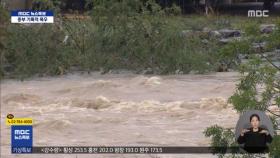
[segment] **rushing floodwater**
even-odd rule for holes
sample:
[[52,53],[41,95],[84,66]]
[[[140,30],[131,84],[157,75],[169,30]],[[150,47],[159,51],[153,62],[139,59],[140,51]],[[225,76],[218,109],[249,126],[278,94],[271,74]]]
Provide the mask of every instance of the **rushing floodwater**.
[[88,75],[75,74],[59,77],[37,78],[22,82],[13,80],[4,80],[1,84],[1,154],[4,158],[9,157],[33,157],[31,158],[46,157],[57,158],[65,157],[69,158],[100,157],[156,157],[160,158],[179,157],[216,157],[211,155],[107,155],[10,155],[10,127],[6,126],[4,121],[7,113],[11,113],[18,117],[29,117],[33,118],[35,123],[33,128],[34,136],[33,144],[37,146],[52,145],[76,146],[81,145],[85,146],[114,145],[135,145],[182,146],[205,146],[209,145],[210,140],[204,137],[203,132],[206,127],[216,124],[226,127],[234,127],[238,119],[238,115],[227,102],[227,98],[232,95],[235,89],[235,85],[238,81],[238,73],[218,73],[207,75],[181,75],[159,76],[147,76],[131,74],[110,74],[102,75],[95,73]]

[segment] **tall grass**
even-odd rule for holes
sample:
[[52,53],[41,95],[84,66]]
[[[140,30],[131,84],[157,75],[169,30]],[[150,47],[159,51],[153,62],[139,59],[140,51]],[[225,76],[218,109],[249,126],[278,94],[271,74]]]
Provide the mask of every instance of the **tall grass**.
[[[25,78],[34,75],[57,75],[67,73],[73,68],[86,71],[102,70],[106,72],[113,69],[125,69],[140,72],[147,70],[157,74],[168,74],[178,72],[184,73],[195,72],[200,73],[217,70],[220,64],[224,59],[230,61],[235,59],[236,55],[235,53],[239,53],[235,47],[221,45],[216,38],[211,37],[207,32],[201,31],[206,28],[214,29],[238,27],[248,19],[241,19],[238,22],[238,17],[231,18],[227,17],[182,16],[178,7],[174,6],[170,8],[163,9],[152,0],[142,1],[144,0],[100,1],[96,0],[94,8],[89,14],[89,18],[83,19],[79,18],[75,19],[56,18],[56,24],[41,24],[23,25],[9,24],[7,28],[9,36],[7,36],[4,42],[5,48],[3,51],[3,60],[2,65],[4,76]],[[244,43],[242,47],[247,47]],[[230,52],[228,57],[227,52]]]

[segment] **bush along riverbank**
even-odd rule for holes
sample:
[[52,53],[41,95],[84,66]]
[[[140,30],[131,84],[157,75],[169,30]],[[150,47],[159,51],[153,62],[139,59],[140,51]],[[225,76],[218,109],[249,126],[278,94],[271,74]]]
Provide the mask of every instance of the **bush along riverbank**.
[[[272,56],[277,60],[279,56],[279,51],[277,54],[277,44],[279,47],[279,18],[249,19],[245,17],[213,16],[194,15],[188,16],[180,15],[180,9],[175,6],[169,8],[163,9],[151,0],[144,3],[139,0],[130,1],[124,0],[123,2],[107,1],[94,6],[93,11],[89,11],[86,16],[79,16],[73,15],[71,19],[60,15],[58,11],[54,24],[43,25],[37,24],[28,25],[8,24],[5,25],[5,34],[1,35],[4,40],[1,41],[3,48],[1,51],[1,73],[2,77],[14,78],[24,78],[36,75],[40,76],[51,75],[61,75],[73,71],[100,71],[104,73],[122,69],[133,71],[137,73],[148,74],[171,74],[202,73],[214,71],[228,71],[236,69],[241,62],[245,62],[249,58],[248,54],[258,53],[259,49],[263,49],[268,52],[266,56]],[[2,12],[6,11],[2,7]]]
[[[220,50],[225,57],[229,57],[236,53],[235,49],[236,43],[239,50],[242,50],[243,53],[238,54],[241,64],[239,64],[238,69],[241,75],[240,80],[236,87],[235,93],[227,101],[233,105],[233,109],[240,114],[241,114],[248,110],[260,110],[266,112],[272,121],[274,126],[274,131],[275,135],[271,144],[269,144],[269,157],[279,157],[280,149],[280,113],[279,109],[280,105],[280,55],[280,31],[279,27],[280,25],[279,21],[274,24],[265,24],[257,25],[252,23],[248,24],[244,28],[244,33],[245,37],[240,38],[236,42],[226,41],[231,43],[229,43]],[[235,137],[234,128],[226,128],[216,124],[209,127],[204,131],[205,136],[211,138],[211,146],[216,147],[222,146],[227,148],[234,147],[238,147]],[[225,157],[230,158],[236,157],[245,158],[255,157],[256,155],[244,152],[238,153],[226,154],[225,150],[222,151],[218,149],[212,152],[223,158]]]

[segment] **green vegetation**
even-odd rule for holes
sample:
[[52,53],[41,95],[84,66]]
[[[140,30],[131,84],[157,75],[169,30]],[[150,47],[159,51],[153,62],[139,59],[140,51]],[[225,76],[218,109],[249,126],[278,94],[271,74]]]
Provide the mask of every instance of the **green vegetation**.
[[[88,16],[70,19],[60,16],[58,6],[64,5],[58,1],[52,1],[37,0],[40,4],[36,9],[54,9],[57,13],[56,24],[37,25],[24,25],[10,24],[7,11],[0,5],[0,35],[1,77],[27,78],[36,75],[42,76],[47,75],[60,75],[69,72],[73,68],[84,71],[89,71],[101,70],[105,73],[113,69],[125,69],[140,72],[150,70],[156,74],[188,73],[192,72],[201,73],[219,70],[221,66],[239,70],[242,75],[236,91],[229,101],[239,113],[249,109],[257,109],[266,111],[271,104],[280,106],[279,90],[280,88],[279,69],[268,56],[264,56],[263,51],[273,51],[280,48],[280,29],[276,29],[272,34],[261,34],[259,25],[265,23],[275,23],[280,28],[280,18],[263,18],[257,19],[244,17],[220,16],[202,16],[194,15],[186,16],[180,15],[180,9],[176,6],[163,9],[152,0],[125,0],[119,1],[109,0],[105,1],[95,0],[88,0],[88,4],[94,2],[94,9],[88,12]],[[232,130],[215,125],[205,130],[205,135],[212,138],[212,146],[236,146]],[[226,44],[221,43],[218,38],[210,34],[208,30],[218,30],[224,28],[237,29],[243,31],[242,37]],[[270,148],[270,155],[279,155],[280,137],[276,136]],[[266,46],[258,50],[252,47],[252,43],[260,43],[267,42]],[[238,55],[248,55],[249,62],[242,65]],[[261,92],[257,87],[264,84],[265,89]],[[220,153],[220,157],[225,156]]]
[[[203,73],[213,71],[224,71],[230,68],[235,69],[240,62],[238,59],[238,53],[248,53],[245,42],[234,41],[228,44],[221,44],[218,38],[209,34],[209,30],[218,30],[224,28],[229,28],[244,29],[244,25],[261,24],[270,20],[265,19],[259,20],[249,20],[246,18],[222,16],[207,16],[207,17],[195,15],[187,16],[180,15],[180,8],[174,5],[170,8],[163,9],[152,0],[129,0],[115,1],[111,0],[107,1],[89,0],[88,5],[94,1],[94,9],[85,13],[90,16],[76,16],[70,19],[60,16],[58,6],[63,5],[63,1],[54,1],[50,4],[45,1],[37,0],[42,5],[36,6],[39,8],[55,9],[57,13],[56,24],[50,24],[40,25],[36,24],[30,25],[6,24],[5,27],[9,36],[5,36],[5,40],[1,40],[6,47],[1,51],[2,57],[2,76],[8,77],[23,78],[30,77],[34,75],[44,76],[45,75],[58,75],[67,73],[73,69],[85,71],[97,71],[101,70],[105,73],[113,69],[125,69],[140,73],[149,71],[150,73],[161,74],[186,73]],[[276,36],[270,40],[275,42],[280,37]],[[226,69],[221,68],[221,65],[227,67]]]
[[22,77],[28,77],[35,74],[62,74],[65,69],[69,66],[73,56],[72,52],[70,51],[70,47],[65,46],[62,42],[64,35],[62,31],[50,25],[44,25],[39,27],[35,26],[18,26],[14,25],[8,27],[9,36],[6,45],[7,49],[5,53],[5,60],[8,65],[13,73]]
[[237,144],[235,140],[234,134],[231,129],[227,129],[217,126],[219,125],[214,125],[214,126],[207,128],[204,132],[205,136],[207,137],[211,137],[211,146],[214,147],[223,147],[221,148],[214,148],[214,151],[212,151],[215,155],[215,153],[219,153],[218,156],[221,157],[226,153],[226,149],[232,147],[236,147],[237,145]]
[[[274,124],[274,129],[278,131],[279,124],[274,120],[280,116],[276,114],[273,111],[269,110],[269,106],[276,106],[280,107],[280,79],[279,75],[280,71],[280,67],[276,65],[272,58],[264,54],[264,51],[272,51],[276,49],[279,49],[280,43],[279,39],[280,35],[279,29],[274,30],[272,34],[266,35],[261,35],[258,30],[253,31],[255,28],[251,25],[247,25],[246,30],[247,37],[245,40],[244,44],[236,45],[236,49],[242,50],[245,52],[253,52],[259,54],[249,54],[249,62],[239,65],[239,71],[241,74],[240,82],[237,85],[236,91],[229,99],[229,103],[233,104],[234,109],[238,112],[241,113],[247,110],[251,110],[255,109],[268,112],[272,115],[271,118]],[[211,138],[212,142],[212,146],[217,147],[222,146],[229,147],[233,147],[238,145],[234,143],[235,139],[232,130],[221,127],[216,125],[210,127],[205,130],[205,136]],[[280,136],[276,135],[273,140],[269,148],[270,151],[269,154],[271,157],[275,157],[279,156],[279,152],[280,142],[279,143]],[[263,42],[263,40],[267,42],[266,46],[258,51],[252,51],[254,50],[250,44],[252,42]],[[216,152],[219,157],[252,157],[252,155],[244,155],[238,156],[233,154],[225,156],[222,152]],[[280,28],[280,25],[278,24],[277,28]],[[228,135],[225,138],[225,133]],[[231,56],[231,53],[227,54]]]
[[0,77],[4,75],[4,73],[2,65],[4,61],[3,62],[4,57],[5,59],[3,51],[5,50],[5,46],[4,41],[6,40],[7,34],[8,13],[1,4],[0,7],[0,57],[1,61],[0,62],[1,62],[0,73]]

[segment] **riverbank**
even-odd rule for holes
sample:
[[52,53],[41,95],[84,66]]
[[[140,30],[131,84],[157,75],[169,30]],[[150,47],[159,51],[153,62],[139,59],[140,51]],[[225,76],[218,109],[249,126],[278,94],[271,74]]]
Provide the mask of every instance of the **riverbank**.
[[[153,12],[148,12],[139,13],[135,11],[130,14],[125,14],[119,10],[118,6],[113,6],[113,11],[109,13],[100,11],[98,15],[88,13],[89,18],[85,19],[76,18],[69,19],[57,16],[55,24],[51,25],[23,25],[7,24],[7,37],[2,39],[4,47],[1,65],[1,73],[3,78],[10,78],[25,79],[34,76],[46,76],[61,75],[78,71],[102,71],[102,73],[106,73],[120,69],[132,71],[138,74],[153,74],[157,75],[172,74],[198,74],[211,72],[230,71],[235,71],[243,59],[248,59],[251,54],[258,53],[261,48],[273,55],[277,54],[278,50],[270,49],[279,45],[279,31],[274,31],[278,29],[279,17],[261,18],[250,18],[242,16],[211,16],[193,15],[185,16],[171,12],[166,13],[162,10],[157,10]],[[130,6],[125,6],[129,9],[134,9]]]

